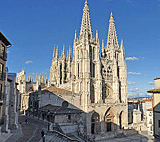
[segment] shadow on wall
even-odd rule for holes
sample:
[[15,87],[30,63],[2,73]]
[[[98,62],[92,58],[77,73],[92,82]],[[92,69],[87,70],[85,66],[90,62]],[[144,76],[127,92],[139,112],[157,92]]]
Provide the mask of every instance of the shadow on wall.
[[[121,111],[117,119],[117,115],[112,107],[108,108],[104,116],[104,118],[99,118],[101,117],[98,112],[94,110],[88,113],[86,113],[82,110],[58,96],[54,93],[50,91],[41,91],[41,94],[39,94],[37,90],[37,92],[34,92],[29,95],[29,107],[27,111],[26,115],[29,115],[38,119],[44,120],[50,124],[55,124],[59,127],[61,128],[61,132],[66,133],[64,134],[70,133],[74,130],[74,132],[78,132],[79,136],[83,138],[91,141],[94,140],[101,140],[116,137],[125,137],[129,135],[137,134],[138,133],[136,130],[132,129],[124,129],[124,123],[125,125],[124,118],[125,116],[123,111]],[[52,100],[52,98],[56,99],[57,102],[58,100],[60,105],[48,104],[46,103],[43,107],[39,107],[40,99],[40,95],[43,95],[47,98],[48,97],[51,99],[50,102],[54,102],[56,100]],[[119,123],[117,125],[117,121],[118,119]],[[68,129],[69,127],[74,129],[70,129]],[[50,129],[48,125],[48,130]],[[51,126],[55,127],[55,125]]]

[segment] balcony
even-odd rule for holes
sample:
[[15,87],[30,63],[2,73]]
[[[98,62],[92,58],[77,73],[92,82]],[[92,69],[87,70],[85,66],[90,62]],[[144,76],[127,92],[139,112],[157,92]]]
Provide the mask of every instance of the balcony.
[[3,52],[5,53],[0,53],[0,58],[1,58],[6,61],[7,59],[7,53]]

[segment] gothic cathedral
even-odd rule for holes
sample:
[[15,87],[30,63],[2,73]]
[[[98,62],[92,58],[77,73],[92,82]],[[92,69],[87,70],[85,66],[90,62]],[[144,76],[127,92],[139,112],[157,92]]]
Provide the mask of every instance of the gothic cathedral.
[[[95,39],[92,34],[91,24],[88,4],[87,0],[84,4],[82,20],[79,38],[76,31],[75,32],[74,42],[73,49],[73,59],[72,55],[71,47],[65,59],[65,46],[59,59],[58,56],[58,45],[56,51],[54,49],[51,67],[50,69],[49,86],[53,85],[63,89],[72,91],[73,93],[80,94],[80,104],[79,108],[88,114],[86,117],[86,122],[97,118],[96,122],[87,123],[85,124],[91,126],[86,126],[92,134],[96,131],[112,131],[121,128],[127,128],[128,124],[128,116],[127,93],[127,78],[125,56],[123,43],[123,39],[119,48],[119,46],[115,26],[115,21],[111,12],[109,23],[108,36],[106,47],[102,40],[101,54],[100,56],[100,46],[99,42],[98,31],[97,30]],[[97,123],[97,121],[102,123],[95,124],[92,123]],[[92,126],[95,128],[93,132]],[[104,125],[108,125],[107,127]],[[111,124],[112,121],[112,127]]]

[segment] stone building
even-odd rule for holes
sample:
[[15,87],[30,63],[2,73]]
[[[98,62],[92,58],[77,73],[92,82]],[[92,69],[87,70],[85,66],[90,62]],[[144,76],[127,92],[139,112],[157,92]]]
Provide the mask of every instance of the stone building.
[[7,54],[7,47],[8,49],[11,45],[11,44],[4,35],[0,32],[0,71],[0,138],[3,142],[9,135],[10,137],[10,130],[17,129],[18,127],[18,118],[20,107],[20,94],[18,90],[17,89],[16,77],[16,73],[9,73],[7,66],[6,68]]
[[7,58],[7,47],[8,49],[11,45],[11,44],[5,36],[0,32],[0,125],[4,124],[3,123],[3,117],[2,117],[4,113],[3,111],[3,107],[6,107],[4,106],[3,105],[4,97],[5,97],[4,80],[5,74],[4,76],[5,70],[5,69]]
[[155,89],[153,89],[146,92],[150,93],[153,93],[153,129],[154,127],[153,132],[154,137],[160,139],[160,77],[158,78],[156,78],[154,79],[155,83]]
[[36,77],[35,82],[34,82],[32,77],[30,76],[27,77],[27,82],[26,79],[26,73],[24,69],[22,69],[22,71],[18,73],[17,74],[16,82],[18,83],[17,88],[20,91],[21,95],[21,107],[20,111],[24,113],[25,115],[25,111],[28,109],[29,99],[29,93],[33,92],[34,91],[38,90],[38,86],[41,85],[41,88],[43,88],[47,86],[48,85],[47,82],[47,78],[45,79],[43,75],[41,77],[41,73],[38,77],[36,74]]
[[[74,94],[70,91],[69,91],[55,87],[56,86],[52,86],[41,89],[39,86],[39,90],[31,93],[29,93],[29,107],[26,113],[26,115],[31,115],[29,116],[35,117],[42,120],[50,122],[52,124],[58,124],[61,128],[63,131],[63,133],[77,132],[80,127],[81,122],[82,124],[82,116],[83,111],[75,106],[73,105],[73,101],[77,102],[78,106],[79,104],[79,94]],[[85,131],[84,130],[84,127],[82,125],[81,132]],[[72,98],[70,97],[74,97],[74,99]],[[52,127],[51,125],[51,129],[53,129]]]
[[[64,47],[61,55],[58,59],[58,45],[56,51],[54,49],[49,79],[49,86],[55,86],[72,92],[73,94],[64,98],[63,94],[61,97],[86,113],[84,118],[86,134],[102,133],[117,130],[121,128],[128,128],[128,115],[127,92],[127,77],[125,57],[124,49],[123,40],[121,42],[121,46],[119,47],[116,31],[114,18],[112,13],[111,13],[109,22],[108,37],[106,46],[104,45],[104,41],[102,41],[101,52],[100,56],[100,46],[99,42],[98,31],[97,30],[95,39],[92,34],[91,23],[89,11],[88,3],[89,2],[85,1],[83,11],[82,21],[81,25],[80,34],[78,38],[76,30],[75,33],[73,48],[73,59],[72,56],[71,47],[65,59],[65,47]],[[72,95],[74,94],[80,94],[78,95]]]

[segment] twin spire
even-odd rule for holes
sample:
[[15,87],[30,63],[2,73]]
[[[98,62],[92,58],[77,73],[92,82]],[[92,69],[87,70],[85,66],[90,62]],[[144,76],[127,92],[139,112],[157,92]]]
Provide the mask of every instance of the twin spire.
[[87,0],[85,0],[83,11],[82,21],[81,25],[80,34],[80,38],[84,37],[87,38],[88,36],[88,39],[92,38],[92,34],[91,23],[90,17],[88,4]]
[[[83,37],[88,40],[92,38],[91,20],[90,19],[89,9],[87,0],[85,0],[83,11],[82,21],[81,25],[80,34],[80,38],[84,38]],[[107,42],[107,48],[119,48],[117,36],[116,32],[115,23],[112,12],[111,13],[109,23],[108,37]],[[75,36],[77,36],[77,33],[75,33]],[[98,35],[97,33],[96,35]],[[76,40],[76,37],[75,38]]]
[[108,35],[107,44],[107,48],[119,48],[117,36],[116,32],[115,23],[112,12],[111,13],[109,23]]

